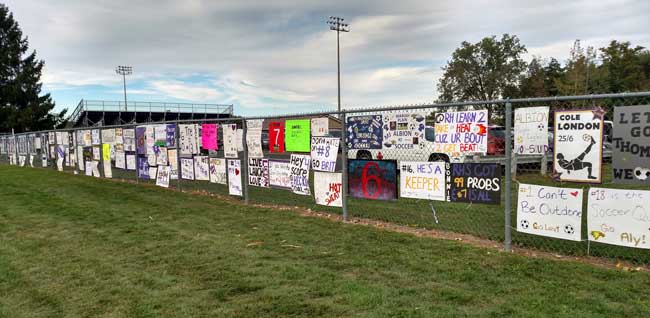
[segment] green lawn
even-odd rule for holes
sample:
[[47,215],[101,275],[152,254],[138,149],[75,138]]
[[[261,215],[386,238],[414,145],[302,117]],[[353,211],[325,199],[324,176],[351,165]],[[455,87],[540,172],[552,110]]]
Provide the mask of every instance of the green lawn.
[[623,272],[574,263],[527,258],[472,247],[453,241],[435,240],[312,218],[299,217],[295,213],[248,207],[208,197],[190,195],[148,186],[123,183],[61,173],[49,170],[0,166],[0,317],[397,317],[540,317],[647,317],[650,313],[649,291],[650,274],[641,272]]

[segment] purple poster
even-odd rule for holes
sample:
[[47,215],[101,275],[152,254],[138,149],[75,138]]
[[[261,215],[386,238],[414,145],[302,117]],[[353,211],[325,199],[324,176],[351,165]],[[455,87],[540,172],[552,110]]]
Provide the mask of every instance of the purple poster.
[[146,154],[146,143],[145,136],[146,128],[144,127],[136,127],[136,150],[138,154]]
[[176,124],[168,124],[166,127],[166,146],[169,148],[175,148],[176,146]]
[[137,156],[137,163],[138,171],[137,169],[138,178],[146,180],[149,179],[149,169],[148,158],[145,156]]

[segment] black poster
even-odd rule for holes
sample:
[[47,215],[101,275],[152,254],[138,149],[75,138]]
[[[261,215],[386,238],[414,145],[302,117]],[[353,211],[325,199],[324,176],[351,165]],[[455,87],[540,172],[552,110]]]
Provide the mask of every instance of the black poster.
[[452,202],[460,202],[490,204],[494,204],[499,205],[501,201],[501,166],[498,164],[476,163],[461,163],[457,164],[451,164],[450,176],[448,194],[448,200]]

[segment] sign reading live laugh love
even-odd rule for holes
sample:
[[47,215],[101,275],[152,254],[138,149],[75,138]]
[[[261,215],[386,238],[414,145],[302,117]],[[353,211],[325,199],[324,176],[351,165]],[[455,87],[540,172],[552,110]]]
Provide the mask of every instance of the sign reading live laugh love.
[[554,154],[554,169],[556,177],[563,181],[598,183],[602,183],[601,172],[602,150],[603,117],[604,111],[595,109],[593,110],[577,110],[555,111]]
[[393,200],[397,199],[397,163],[393,160],[351,160],[348,160],[348,189],[351,197],[380,200]]
[[647,185],[650,184],[650,106],[647,105],[643,106],[633,106],[617,107],[614,110],[613,127],[613,179],[614,183]]
[[548,129],[549,107],[545,106],[541,107],[537,107],[515,108],[514,122],[515,142],[515,153],[525,155],[536,155],[543,154],[549,151],[548,140]]
[[435,121],[434,152],[445,153],[452,157],[456,157],[466,154],[485,154],[487,151],[488,110],[476,110],[470,111],[437,113],[435,116]]
[[448,195],[449,201],[454,202],[482,203],[487,204],[500,204],[501,198],[501,166],[498,164],[476,163],[459,163],[457,164],[451,164],[450,182]]
[[583,193],[582,189],[559,188],[555,187],[533,185],[529,184],[519,184],[517,207],[517,231],[519,232],[551,237],[576,241],[581,241],[581,229],[582,203]]
[[348,149],[382,149],[383,137],[383,121],[381,115],[363,115],[361,116],[351,116],[346,118],[346,128],[347,132],[346,141]]
[[588,236],[589,241],[639,248],[650,249],[650,204],[650,191],[623,189],[590,188],[588,194],[587,214]]

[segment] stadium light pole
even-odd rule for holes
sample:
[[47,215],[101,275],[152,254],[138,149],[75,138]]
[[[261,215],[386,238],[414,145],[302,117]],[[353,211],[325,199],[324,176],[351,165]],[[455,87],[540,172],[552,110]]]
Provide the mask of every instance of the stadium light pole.
[[122,75],[123,77],[124,96],[125,108],[125,112],[128,111],[127,104],[126,85],[126,81],[125,79],[126,75],[131,75],[132,73],[132,67],[130,66],[117,66],[115,70],[117,74]]
[[328,23],[330,26],[330,30],[337,31],[337,68],[338,90],[338,111],[341,112],[341,92],[340,69],[340,32],[349,32],[349,24],[343,23],[344,19],[339,17],[331,16],[330,15]]

